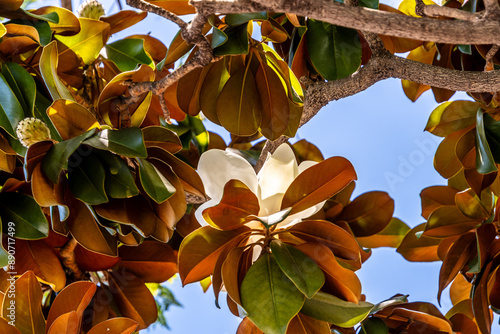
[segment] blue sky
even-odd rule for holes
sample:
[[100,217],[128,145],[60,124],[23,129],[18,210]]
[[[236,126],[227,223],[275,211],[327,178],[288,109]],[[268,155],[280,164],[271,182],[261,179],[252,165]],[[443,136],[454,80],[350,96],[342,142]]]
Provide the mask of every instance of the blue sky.
[[[299,131],[294,140],[305,138],[318,146],[325,157],[340,156],[348,158],[355,167],[358,177],[354,196],[373,190],[386,191],[395,201],[395,215],[412,227],[424,222],[420,214],[420,191],[426,187],[446,183],[433,168],[433,157],[440,138],[423,131],[430,113],[437,105],[431,93],[427,91],[415,104],[407,99],[402,90],[400,80],[390,79],[378,83],[360,94],[331,103]],[[436,298],[440,263],[409,263],[393,249],[375,249],[372,256],[358,273],[368,301],[375,303],[391,297],[397,293],[410,294],[409,301],[425,301],[437,304]],[[171,331],[158,327],[147,331],[151,333],[205,333],[234,334],[240,320],[228,312],[225,302],[221,302],[221,311],[215,307],[212,289],[204,294],[199,284],[192,284],[182,288],[179,279],[174,279],[172,283],[167,283],[184,308],[173,307],[166,315]],[[175,26],[156,16],[150,15],[146,20],[114,37],[119,38],[134,34],[151,32],[152,36],[161,39],[167,46],[177,30]],[[446,290],[442,302],[444,314],[451,306]],[[104,0],[105,8],[114,12],[119,8],[110,0]],[[40,0],[38,4],[58,4],[56,0]],[[500,328],[496,321],[493,326],[493,334],[500,334]],[[454,99],[470,99],[464,93],[454,95]],[[220,133],[221,128],[207,124],[208,129]],[[382,1],[395,7],[399,1]],[[76,9],[79,1],[73,0]]]

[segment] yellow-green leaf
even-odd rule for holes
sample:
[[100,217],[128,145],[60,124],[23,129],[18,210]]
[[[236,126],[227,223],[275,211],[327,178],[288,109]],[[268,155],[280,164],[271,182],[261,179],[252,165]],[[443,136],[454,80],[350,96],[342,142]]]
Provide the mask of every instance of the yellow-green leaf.
[[104,45],[105,45],[109,37],[110,26],[108,23],[91,19],[83,18],[79,18],[81,26],[81,31],[77,34],[73,36],[56,36],[55,38],[68,48],[60,51],[61,55],[70,50],[80,57],[81,57],[83,62],[88,65],[96,59]]
[[75,100],[69,90],[60,80],[57,73],[58,59],[58,49],[56,41],[53,41],[44,47],[40,59],[40,71],[46,85],[53,100],[62,99],[73,101]]

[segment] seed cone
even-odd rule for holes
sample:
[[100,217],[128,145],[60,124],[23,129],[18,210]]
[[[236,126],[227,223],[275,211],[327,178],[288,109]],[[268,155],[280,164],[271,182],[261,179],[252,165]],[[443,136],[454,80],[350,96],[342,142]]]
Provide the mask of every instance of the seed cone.
[[31,117],[30,118],[26,118],[18,123],[16,130],[17,136],[23,146],[28,147],[33,144],[40,141],[46,140],[51,138],[49,129],[45,123],[42,120]]

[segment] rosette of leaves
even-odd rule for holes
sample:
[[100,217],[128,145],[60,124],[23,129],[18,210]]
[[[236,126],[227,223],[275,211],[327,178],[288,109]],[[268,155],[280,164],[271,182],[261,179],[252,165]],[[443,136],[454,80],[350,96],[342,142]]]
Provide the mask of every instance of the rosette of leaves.
[[[300,327],[316,328],[321,332],[329,332],[329,323],[348,328],[358,323],[368,315],[373,305],[362,301],[360,283],[355,272],[369,256],[360,245],[364,243],[369,247],[396,246],[408,228],[401,222],[392,220],[393,202],[385,193],[369,193],[349,203],[355,171],[344,158],[336,157],[325,160],[313,145],[303,141],[294,145],[295,155],[285,143],[267,160],[257,176],[247,161],[231,151],[210,150],[200,158],[199,171],[211,200],[197,209],[196,216],[203,226],[186,236],[179,249],[179,272],[184,285],[211,277],[216,301],[223,286],[228,293],[227,303],[234,315],[240,315],[243,307],[248,318],[239,327],[246,330],[255,326],[267,333],[284,333]],[[296,155],[301,163],[297,168]],[[324,202],[333,196],[333,200]]]
[[[194,116],[201,111],[211,121],[222,126],[231,133],[238,136],[251,136],[259,132],[272,141],[283,135],[293,137],[298,128],[302,112],[303,98],[302,89],[296,77],[283,60],[267,44],[258,42],[250,37],[252,20],[258,20],[263,25],[269,22],[266,12],[249,15],[227,15],[222,22],[218,17],[209,20],[214,31],[210,36],[214,50],[214,54],[221,57],[219,61],[194,70],[179,80],[175,87],[166,90],[165,97],[174,95],[178,107],[186,114]],[[173,41],[164,63],[171,64],[191,49],[178,35]],[[191,51],[188,60],[197,52],[196,48]]]
[[487,189],[482,192],[480,197],[470,188],[461,190],[448,186],[435,186],[424,189],[421,194],[422,204],[422,216],[428,221],[409,231],[397,250],[409,261],[442,261],[439,279],[438,301],[440,302],[442,291],[451,284],[450,295],[455,309],[471,309],[474,317],[467,317],[474,320],[482,333],[490,332],[492,318],[490,312],[490,308],[495,311],[498,305],[498,298],[494,288],[498,284],[494,272],[498,265],[498,241],[497,237],[498,215],[495,206],[495,197],[491,190]]
[[[123,333],[130,333],[146,328],[156,320],[157,310],[154,298],[142,279],[122,268],[96,273],[99,278],[99,285],[89,281],[79,281],[68,285],[54,297],[37,280],[37,276],[31,271],[27,271],[17,278],[12,277],[2,269],[0,273],[0,287],[5,296],[6,303],[1,313],[0,326],[2,333],[76,333],[102,333],[108,331]],[[15,305],[29,305],[29,307],[17,308],[16,321],[11,323],[8,306],[15,297]],[[6,293],[11,285],[17,290],[15,296]]]
[[489,187],[497,195],[499,194],[497,181],[498,175],[497,165],[500,160],[498,154],[498,109],[484,105],[480,102],[468,101],[455,101],[444,103],[437,107],[430,115],[426,130],[438,136],[444,137],[436,152],[434,160],[434,167],[442,176],[448,179],[451,186],[461,189],[470,188],[480,197],[481,192]]

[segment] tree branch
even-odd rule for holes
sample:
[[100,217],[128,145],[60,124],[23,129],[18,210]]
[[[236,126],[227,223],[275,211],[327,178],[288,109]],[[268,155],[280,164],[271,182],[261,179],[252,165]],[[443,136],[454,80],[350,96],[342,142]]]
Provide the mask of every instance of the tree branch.
[[391,36],[450,44],[500,44],[500,21],[486,17],[481,12],[472,14],[473,19],[465,20],[443,20],[425,17],[415,17],[365,8],[348,6],[329,0],[295,0],[279,1],[259,0],[255,1],[245,0],[191,0],[191,4],[198,8],[214,13],[239,13],[259,11],[284,12],[291,13],[350,28]]
[[146,2],[142,0],[127,0],[127,4],[132,7],[145,11],[156,14],[169,20],[178,25],[183,30],[187,25],[187,23],[181,19],[176,15],[168,11],[163,8],[153,4]]
[[75,279],[80,280],[84,279],[84,274],[78,266],[75,259],[75,255],[74,251],[77,245],[77,240],[72,237],[60,250],[60,254],[63,259],[63,265],[72,271]]
[[61,7],[66,9],[70,11],[72,11],[72,1],[70,0],[61,0]]
[[458,9],[444,6],[434,5],[427,5],[421,0],[416,0],[416,6],[415,10],[416,14],[421,16],[436,17],[443,16],[441,17],[453,18],[462,20],[471,21],[477,19],[477,15],[473,13]]

